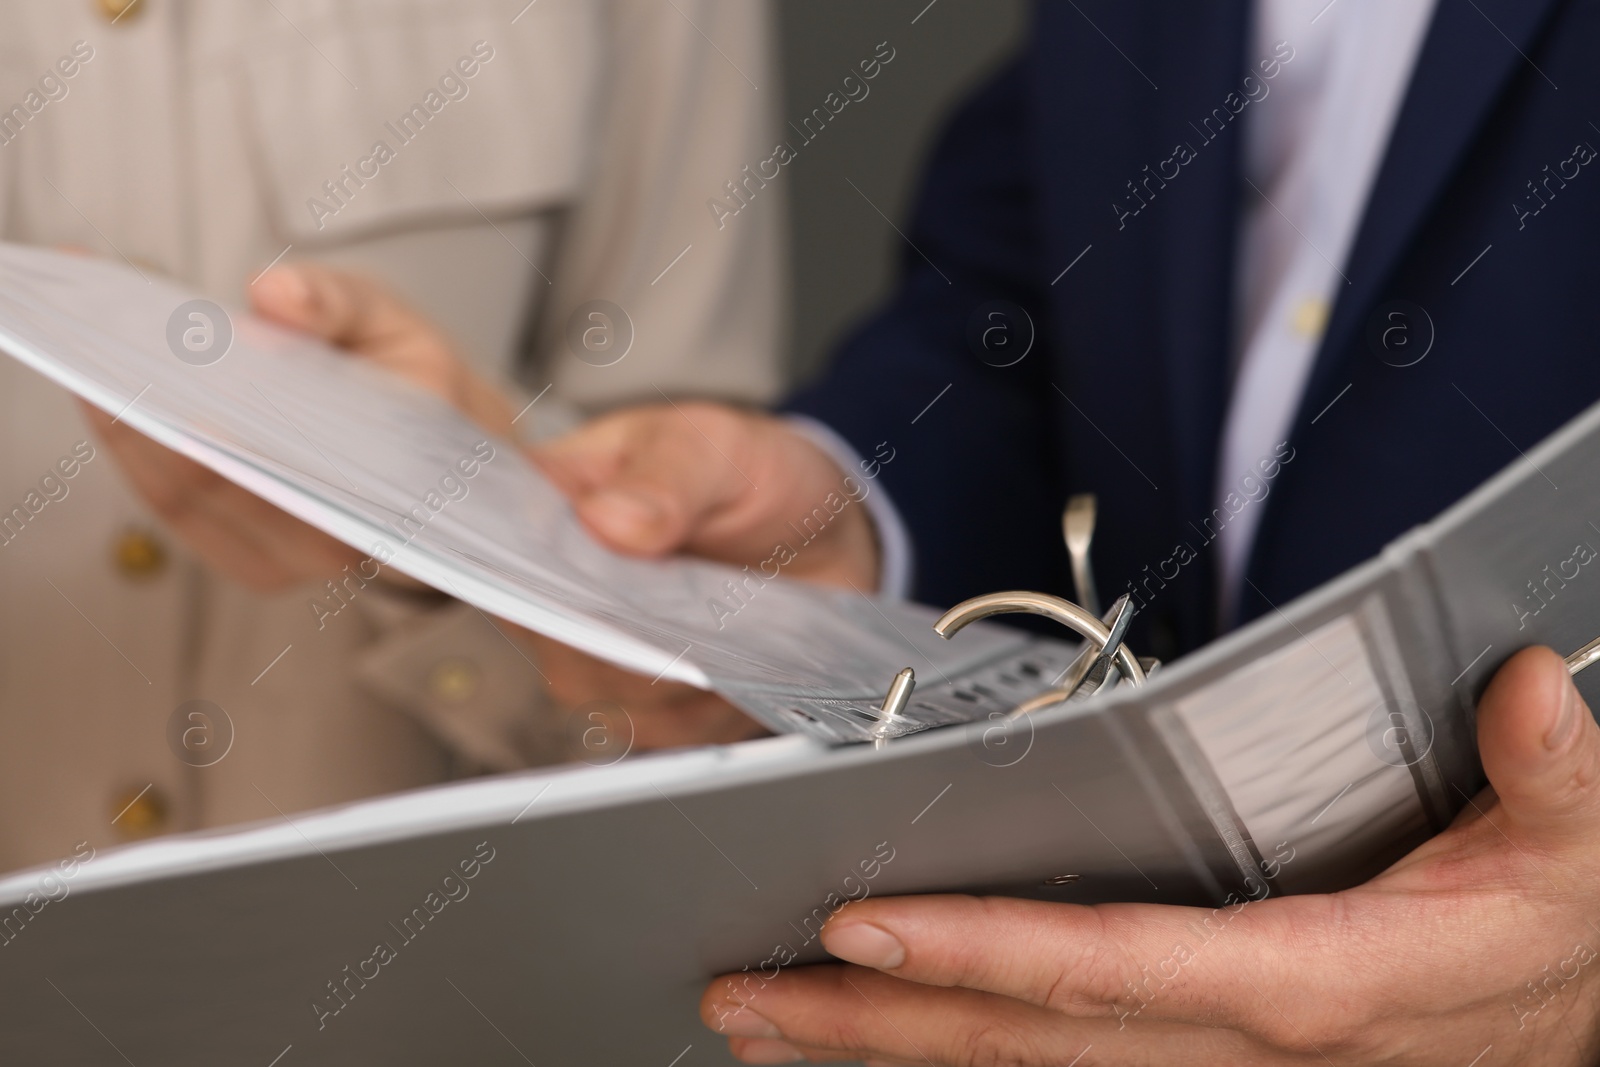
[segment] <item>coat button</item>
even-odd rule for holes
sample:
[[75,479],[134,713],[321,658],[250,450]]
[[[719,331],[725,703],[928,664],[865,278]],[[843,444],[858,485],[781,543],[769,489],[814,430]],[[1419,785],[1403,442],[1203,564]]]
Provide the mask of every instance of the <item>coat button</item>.
[[126,16],[130,18],[138,16],[143,10],[146,5],[144,0],[96,0],[96,6],[100,14],[110,22],[117,22]]
[[113,546],[113,557],[118,571],[128,580],[142,580],[155,577],[164,570],[167,562],[167,553],[163,543],[147,530],[131,526],[118,535]]
[[471,661],[459,659],[448,659],[440,662],[433,668],[429,678],[429,690],[436,699],[450,703],[460,703],[469,699],[477,692],[479,685],[479,670]]
[[133,839],[155,836],[164,832],[168,824],[168,806],[164,794],[152,784],[144,787],[123,790],[114,795],[111,806],[112,824],[124,838]]

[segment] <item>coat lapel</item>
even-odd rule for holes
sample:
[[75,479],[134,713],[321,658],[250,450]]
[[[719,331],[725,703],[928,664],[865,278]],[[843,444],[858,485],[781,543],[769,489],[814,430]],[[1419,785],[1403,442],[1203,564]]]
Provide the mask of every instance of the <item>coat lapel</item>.
[[[1105,585],[1120,591],[1173,550],[1173,537],[1190,538],[1186,524],[1208,516],[1216,453],[1226,401],[1242,122],[1234,119],[1208,134],[1204,120],[1243,85],[1251,0],[1201,0],[1179,5],[1161,0],[1080,0],[1039,7],[1040,154],[1053,247],[1040,275],[1066,333],[1065,359],[1056,379],[1082,412],[1063,407],[1063,449],[1070,491],[1097,491],[1106,521],[1124,523],[1128,537],[1099,557]],[[1213,619],[1209,554],[1203,553],[1160,598],[1162,611],[1188,644],[1204,640]],[[1069,277],[1057,273],[1081,253],[1087,256]],[[1179,144],[1191,155],[1180,167],[1172,162]]]
[[1372,306],[1452,174],[1458,169],[1479,127],[1514,75],[1534,68],[1527,54],[1560,0],[1440,0],[1345,269],[1351,284],[1342,291],[1298,412],[1295,437],[1304,433],[1308,422],[1333,396]]
[[1183,513],[1196,517],[1209,515],[1219,442],[1227,404],[1240,178],[1245,114],[1208,140],[1205,120],[1240,88],[1253,60],[1247,54],[1250,6],[1247,0],[1217,0],[1204,4],[1162,4],[1157,37],[1162,86],[1156,100],[1155,127],[1175,146],[1181,142],[1201,155],[1173,185],[1187,184],[1159,218],[1157,270],[1159,275],[1161,347]]

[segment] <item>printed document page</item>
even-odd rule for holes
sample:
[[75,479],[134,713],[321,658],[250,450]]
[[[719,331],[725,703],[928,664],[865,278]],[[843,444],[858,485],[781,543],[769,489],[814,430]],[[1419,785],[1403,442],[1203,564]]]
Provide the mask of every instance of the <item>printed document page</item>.
[[[193,319],[194,295],[158,278],[145,278],[120,263],[0,245],[0,348],[124,422],[349,544],[366,557],[355,570],[366,579],[390,566],[484,610],[640,673],[717,689],[780,728],[834,736],[825,723],[866,725],[897,670],[910,665],[921,675],[923,711],[955,722],[973,715],[961,701],[940,696],[959,676],[1029,643],[1009,630],[974,625],[948,644],[932,633],[930,609],[868,597],[866,591],[837,591],[698,560],[649,561],[619,556],[590,539],[558,492],[509,442],[490,439],[439,399],[321,343],[243,315],[219,316],[214,304]],[[183,358],[183,330],[229,330],[225,354],[204,366]],[[802,554],[815,530],[797,528],[788,549]],[[842,498],[816,502],[824,518],[832,508],[862,505]],[[786,709],[797,696],[808,699],[804,713]]]

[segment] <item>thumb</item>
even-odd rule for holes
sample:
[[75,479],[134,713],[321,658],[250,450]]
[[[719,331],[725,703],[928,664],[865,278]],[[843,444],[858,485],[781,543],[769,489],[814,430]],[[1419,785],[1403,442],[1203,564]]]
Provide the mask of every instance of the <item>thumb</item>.
[[614,550],[654,557],[682,549],[703,532],[707,519],[738,501],[751,486],[725,456],[749,451],[744,414],[707,404],[691,404],[674,408],[663,405],[629,409],[604,416],[535,451],[534,458],[570,498],[579,517],[592,533]]
[[721,562],[756,567],[767,580],[779,574],[861,588],[877,585],[877,536],[863,504],[867,491],[821,450],[778,419],[711,402],[671,402],[615,412],[536,452],[534,458],[571,499],[578,517],[599,540],[618,551],[649,557],[682,552]]
[[251,284],[248,293],[252,309],[266,318],[284,325],[326,337],[325,332],[316,328],[321,309],[317,294],[307,274],[296,265],[290,264],[269,269]]
[[403,305],[364,278],[308,262],[276,266],[257,279],[250,289],[251,306],[262,316],[319,337],[339,346],[361,351],[379,342],[407,336],[428,326]]
[[258,278],[249,291],[253,309],[264,318],[309,334],[363,358],[446,401],[493,435],[511,437],[513,420],[508,400],[493,384],[473,372],[455,352],[449,340],[430,321],[378,284],[363,277],[313,263],[294,263],[273,268]]
[[1538,647],[1519,651],[1494,675],[1478,706],[1478,738],[1484,768],[1510,823],[1524,832],[1549,839],[1553,845],[1571,839],[1593,840],[1600,817],[1600,730],[1572,680],[1563,659],[1548,648]]

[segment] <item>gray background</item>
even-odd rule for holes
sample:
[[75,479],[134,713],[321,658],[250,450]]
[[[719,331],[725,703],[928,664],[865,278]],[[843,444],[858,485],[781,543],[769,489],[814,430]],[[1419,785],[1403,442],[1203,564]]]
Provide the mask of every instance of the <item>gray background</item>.
[[777,10],[784,83],[783,122],[806,116],[885,39],[897,50],[895,58],[870,85],[869,96],[846,107],[786,170],[791,217],[793,308],[790,351],[798,374],[814,372],[842,334],[886,293],[905,244],[883,216],[903,228],[923,160],[950,107],[1000,65],[1019,42],[1026,27],[1026,4],[1018,0],[875,0],[779,0]]

